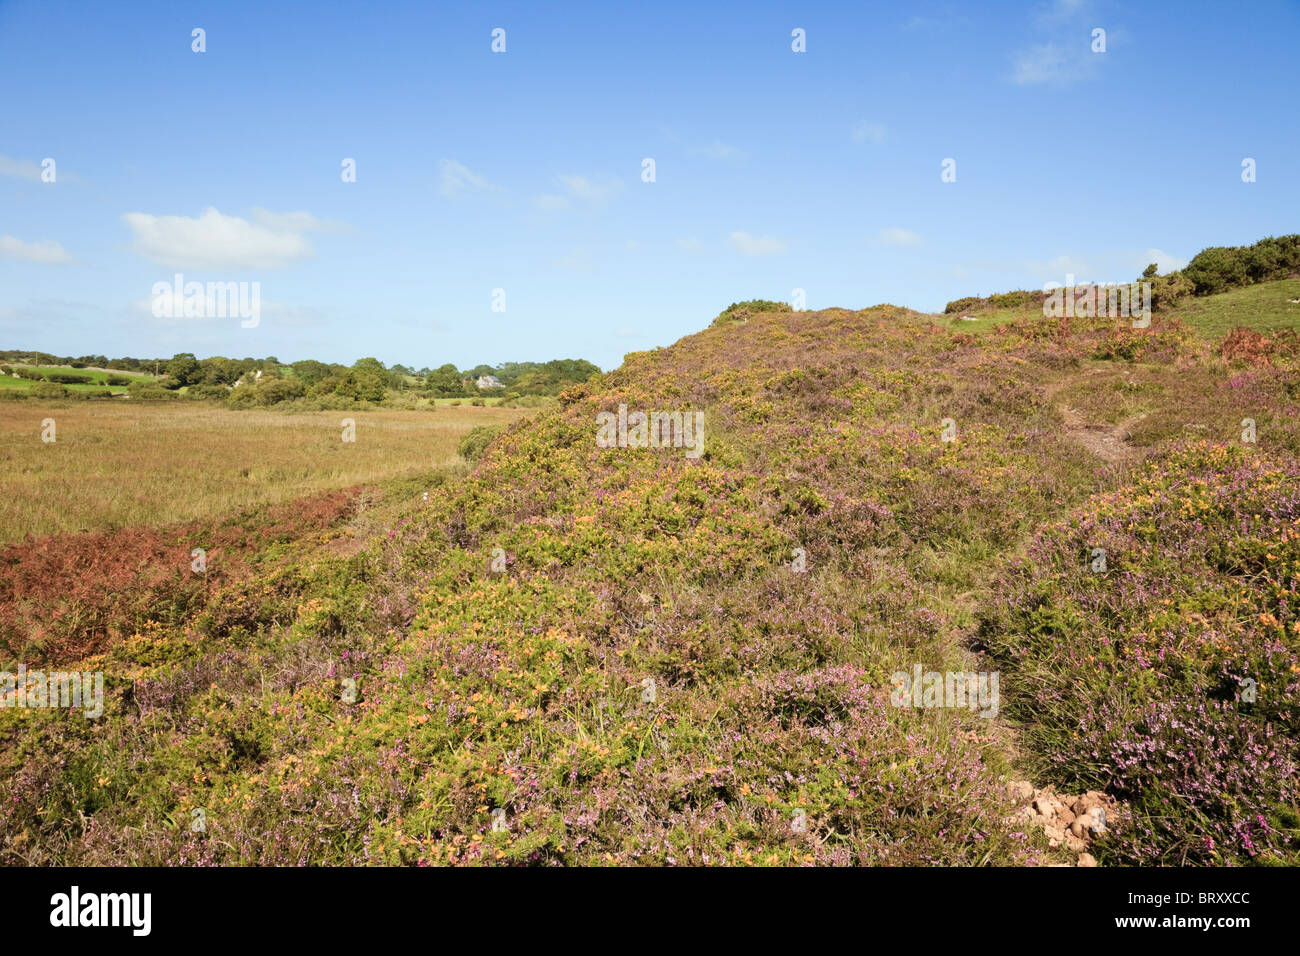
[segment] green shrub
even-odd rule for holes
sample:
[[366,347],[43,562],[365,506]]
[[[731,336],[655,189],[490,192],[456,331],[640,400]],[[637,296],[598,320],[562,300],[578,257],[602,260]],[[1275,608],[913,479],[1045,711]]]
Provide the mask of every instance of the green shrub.
[[46,372],[44,376],[46,381],[59,384],[90,384],[93,380],[92,376],[74,373],[54,372]]
[[48,399],[56,399],[69,397],[69,391],[64,385],[48,382],[40,382],[31,388],[29,393],[33,398]]
[[128,389],[127,393],[131,399],[136,399],[146,401],[178,400],[180,396],[177,392],[172,391],[153,385],[142,383],[133,383]]
[[486,448],[501,430],[501,426],[481,425],[470,430],[458,445],[458,454],[469,461],[475,461],[481,456]]
[[223,385],[193,385],[186,388],[185,397],[194,400],[209,400],[224,401],[230,393]]
[[945,306],[944,313],[949,314],[971,312],[988,305],[987,300],[976,296],[968,296],[957,300],[951,301]]
[[719,314],[711,324],[716,325],[724,325],[733,322],[747,321],[751,314],[767,312],[791,312],[791,306],[786,303],[769,300],[747,300],[740,302],[734,302]]

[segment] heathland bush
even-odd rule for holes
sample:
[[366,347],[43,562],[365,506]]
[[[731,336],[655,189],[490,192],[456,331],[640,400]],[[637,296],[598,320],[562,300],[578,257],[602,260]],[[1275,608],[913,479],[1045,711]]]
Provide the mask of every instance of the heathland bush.
[[43,374],[46,381],[61,384],[87,384],[94,380],[92,376],[87,374],[68,373],[53,371],[48,371]]
[[223,385],[191,385],[186,387],[184,397],[191,400],[210,401],[225,401],[232,392]]
[[470,461],[475,461],[481,456],[486,448],[501,430],[501,426],[487,425],[481,425],[471,429],[461,441],[458,447],[458,455]]
[[133,400],[148,401],[176,401],[181,397],[178,392],[163,388],[153,384],[134,382],[127,389],[128,396]]
[[1298,826],[1296,768],[1300,760],[1300,594],[1300,469],[1293,458],[1277,459],[1245,447],[1200,442],[1174,446],[1145,465],[1131,484],[1090,501],[1036,538],[988,606],[982,635],[1010,681],[1029,691],[1011,698],[1010,713],[1025,723],[1025,739],[1048,773],[1066,787],[1104,789],[1128,804],[1135,822],[1113,847],[1127,862],[1147,864],[1243,862],[1263,853],[1296,859],[1293,838]]
[[721,312],[713,321],[712,325],[725,325],[733,322],[744,321],[752,314],[768,312],[777,312],[790,311],[791,307],[788,303],[757,299],[738,302],[734,302]]
[[1233,247],[1210,247],[1197,254],[1181,272],[1191,284],[1196,295],[1209,295],[1252,283],[1281,278],[1300,270],[1300,235],[1289,235],[1275,238],[1269,237],[1249,246]]

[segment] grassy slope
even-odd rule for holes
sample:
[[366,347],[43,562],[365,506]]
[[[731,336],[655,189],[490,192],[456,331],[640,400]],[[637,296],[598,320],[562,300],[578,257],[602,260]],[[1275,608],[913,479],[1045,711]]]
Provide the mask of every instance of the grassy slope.
[[[1239,326],[1262,332],[1300,328],[1300,304],[1288,301],[1300,298],[1300,278],[1261,283],[1202,298],[1187,297],[1169,312],[1208,341],[1219,342],[1234,328]],[[1041,308],[1035,306],[1020,308],[985,308],[964,313],[975,317],[973,321],[960,319],[960,314],[944,315],[936,319],[954,330],[970,332],[983,331],[1008,322],[1041,317]]]
[[[690,336],[670,348],[636,355],[499,439],[470,478],[413,503],[367,551],[345,559],[322,552],[239,596],[267,587],[272,611],[235,628],[201,616],[188,626],[147,629],[92,658],[113,689],[99,724],[31,711],[0,714],[5,773],[17,798],[0,810],[0,857],[12,862],[631,862],[1020,863],[1047,857],[1041,838],[1009,820],[1001,780],[1018,745],[1040,782],[1106,786],[1132,808],[1097,850],[1104,862],[1158,859],[1171,828],[1186,836],[1172,850],[1192,862],[1290,853],[1296,747],[1294,597],[1297,427],[1293,355],[1256,369],[1232,368],[1178,324],[1159,319],[1144,333],[1106,323],[1011,322],[977,337],[888,306],[863,312],[767,313]],[[1004,721],[955,710],[915,711],[888,705],[890,675],[918,663],[929,669],[1003,670]],[[623,404],[645,410],[693,408],[706,411],[707,453],[693,463],[679,451],[595,448],[596,414]],[[1146,778],[1125,767],[1173,705],[1203,706],[1192,761],[1227,768],[1198,792],[1182,793],[1174,767],[1153,763]],[[1124,421],[1123,453],[1107,468],[1080,433]],[[1105,521],[1115,574],[1094,580],[1086,564],[1095,523]],[[1231,681],[1249,671],[1277,697],[1242,709]],[[1244,738],[1249,758],[1235,763],[1212,749],[1227,725]],[[1105,715],[1085,748],[1071,739],[1070,720]],[[1245,416],[1257,420],[1259,447],[1232,449]],[[1192,545],[1207,528],[1222,529],[1223,552]],[[1064,708],[1085,669],[1094,676],[1083,701]],[[944,418],[957,423],[957,442],[939,440]],[[187,824],[200,808],[208,829],[195,834]],[[1109,610],[1111,631],[1084,626]],[[796,548],[806,552],[807,573],[792,570]],[[1193,652],[1210,640],[1224,645],[1215,656]]]
[[1263,332],[1272,330],[1300,328],[1300,303],[1288,301],[1300,299],[1300,279],[1288,279],[1248,286],[1217,295],[1200,298],[1190,298],[1181,302],[1171,312],[1206,337],[1217,341],[1222,339],[1235,327],[1240,326]]

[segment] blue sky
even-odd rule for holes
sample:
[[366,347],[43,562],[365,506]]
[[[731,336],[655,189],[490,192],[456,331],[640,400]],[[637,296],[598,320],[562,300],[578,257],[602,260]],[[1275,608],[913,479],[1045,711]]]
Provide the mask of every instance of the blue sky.
[[[1130,281],[1153,257],[1175,267],[1205,247],[1300,231],[1300,140],[1295,101],[1300,4],[1293,2],[779,3],[111,3],[6,0],[0,17],[0,346],[72,354],[166,356],[178,352],[352,361],[366,355],[414,366],[584,357],[610,369],[627,353],[666,344],[701,328],[732,300],[805,295],[808,308],[894,303],[936,311],[952,298],[1066,280]],[[190,281],[259,281],[263,315],[254,329],[233,318],[154,318],[150,290],[179,271]],[[956,160],[956,182],[940,182],[943,159]],[[206,53],[191,51],[193,28],[206,30]],[[44,158],[56,160],[56,182],[39,179]],[[491,52],[493,28],[505,29],[506,52]],[[356,183],[341,181],[343,159],[356,160]],[[1258,180],[1242,183],[1241,163],[1254,158]],[[806,31],[806,53],[791,50],[793,29]],[[1106,30],[1106,52],[1092,52],[1094,28]],[[641,181],[645,157],[655,159],[655,182]],[[493,289],[505,289],[505,312],[492,311]]]

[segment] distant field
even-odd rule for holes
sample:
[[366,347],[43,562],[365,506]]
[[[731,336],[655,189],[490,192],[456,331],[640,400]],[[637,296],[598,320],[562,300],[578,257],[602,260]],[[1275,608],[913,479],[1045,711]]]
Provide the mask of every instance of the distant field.
[[[530,411],[465,405],[429,411],[314,412],[291,414],[268,411],[233,411],[205,404],[136,405],[86,402],[48,405],[30,402],[0,404],[0,534],[0,543],[36,533],[103,529],[131,524],[156,524],[225,514],[245,507],[278,502],[321,491],[419,474],[457,464],[456,446],[466,432],[478,424],[507,424]],[[42,419],[55,419],[55,443],[41,441]],[[342,441],[343,418],[356,420],[355,444]]]
[[[106,386],[107,377],[127,378],[134,382],[146,383],[157,381],[154,376],[122,371],[84,368],[80,369],[60,366],[25,366],[18,363],[0,363],[9,365],[13,368],[30,368],[43,373],[71,374],[81,376],[90,380],[85,383],[64,384],[70,391],[101,391],[106,387],[114,394],[123,393],[128,389],[124,386]],[[0,388],[15,389],[29,389],[39,384],[39,382],[6,374],[0,374]]]

